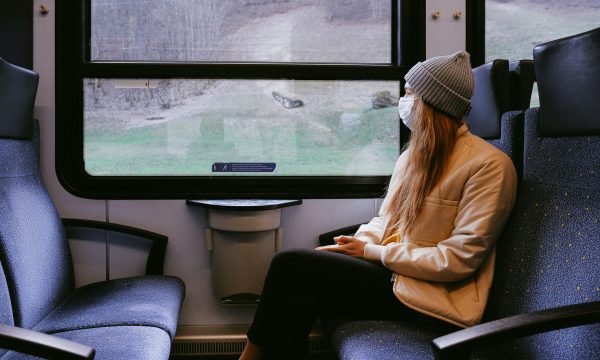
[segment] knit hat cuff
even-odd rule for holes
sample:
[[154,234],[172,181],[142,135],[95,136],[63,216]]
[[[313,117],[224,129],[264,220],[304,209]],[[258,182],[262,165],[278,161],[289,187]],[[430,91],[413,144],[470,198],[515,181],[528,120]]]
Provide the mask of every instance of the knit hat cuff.
[[457,93],[438,80],[419,62],[406,74],[405,79],[410,85],[424,101],[438,110],[449,115],[454,118],[460,120],[467,114],[470,108],[471,101]]

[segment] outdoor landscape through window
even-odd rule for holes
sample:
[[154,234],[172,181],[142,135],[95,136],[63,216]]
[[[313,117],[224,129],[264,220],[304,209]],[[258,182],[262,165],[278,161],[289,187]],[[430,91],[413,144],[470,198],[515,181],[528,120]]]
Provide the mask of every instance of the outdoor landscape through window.
[[[399,81],[309,81],[275,80],[145,79],[103,79],[85,78],[84,83],[84,151],[85,169],[90,175],[169,176],[248,176],[257,175],[296,176],[389,176],[399,153],[399,120],[395,107],[399,97]],[[92,0],[91,61],[235,62],[391,63],[391,4],[389,0],[205,0],[201,1],[183,0]],[[252,164],[236,168],[246,170],[238,172],[218,171],[218,164]]]
[[[495,59],[508,59],[512,60],[527,59],[532,59],[533,48],[540,43],[574,35],[600,27],[600,0],[486,0],[486,63]],[[540,106],[536,88],[532,97],[531,107]]]

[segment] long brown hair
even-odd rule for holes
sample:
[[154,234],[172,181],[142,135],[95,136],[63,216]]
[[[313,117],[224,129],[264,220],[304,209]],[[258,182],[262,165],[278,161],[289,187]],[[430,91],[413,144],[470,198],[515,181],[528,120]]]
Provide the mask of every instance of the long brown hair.
[[424,202],[427,197],[439,180],[445,169],[456,140],[456,134],[459,124],[456,120],[438,111],[418,98],[415,103],[413,130],[406,148],[409,152],[406,170],[402,175],[401,184],[390,205],[389,211],[393,212],[385,234],[384,239],[391,235],[394,231],[400,231],[402,235],[408,233],[416,223]]

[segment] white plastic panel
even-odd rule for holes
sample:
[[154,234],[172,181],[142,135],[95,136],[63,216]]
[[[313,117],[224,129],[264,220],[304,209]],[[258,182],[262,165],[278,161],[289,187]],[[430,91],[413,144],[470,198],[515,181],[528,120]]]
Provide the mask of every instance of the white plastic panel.
[[[465,0],[428,0],[426,7],[426,58],[430,57],[450,54],[460,50],[465,50],[466,46],[466,13]],[[454,15],[459,13],[463,14],[458,19],[454,19]],[[440,15],[435,19],[431,17],[433,13]]]
[[261,293],[265,277],[275,249],[275,230],[254,232],[236,232],[214,231],[214,247],[212,261],[213,275],[212,279],[214,296],[219,299],[238,294],[253,294],[257,295]]

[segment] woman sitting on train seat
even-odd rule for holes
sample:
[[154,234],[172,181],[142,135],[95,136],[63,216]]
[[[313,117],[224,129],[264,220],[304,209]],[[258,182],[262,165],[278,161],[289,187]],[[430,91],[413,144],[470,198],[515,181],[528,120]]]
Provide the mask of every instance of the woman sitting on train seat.
[[241,359],[300,359],[306,357],[308,336],[316,320],[324,316],[342,317],[356,319],[382,319],[420,322],[449,331],[474,325],[480,322],[487,302],[493,276],[496,242],[514,205],[517,181],[515,169],[509,157],[493,146],[469,132],[464,117],[468,113],[474,88],[474,81],[468,53],[461,51],[450,55],[431,58],[414,66],[406,75],[406,95],[399,100],[399,115],[412,132],[408,147],[399,157],[378,216],[359,228],[354,236],[335,237],[336,245],[309,250],[287,250],[275,255],[266,278],[262,294]]

